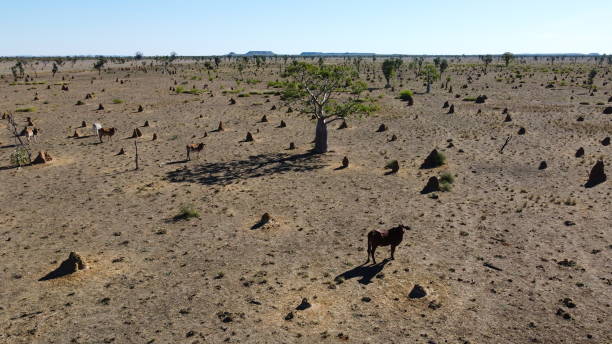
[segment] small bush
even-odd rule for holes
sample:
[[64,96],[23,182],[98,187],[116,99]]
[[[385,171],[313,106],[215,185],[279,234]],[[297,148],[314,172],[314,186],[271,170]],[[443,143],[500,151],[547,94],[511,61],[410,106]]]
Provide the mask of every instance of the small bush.
[[113,99],[112,102],[114,104],[119,104],[123,103],[123,100],[119,99]]
[[19,108],[14,111],[18,112],[35,112],[36,110],[36,108],[34,107],[29,107],[25,108]]
[[246,93],[242,93],[237,96],[239,97],[250,97],[250,94]]
[[18,147],[10,156],[11,164],[15,166],[21,166],[26,165],[30,163],[30,158],[28,153],[26,149],[22,147]]
[[448,173],[443,173],[440,177],[440,182],[443,183],[453,184],[454,182],[454,177],[452,174]]
[[174,220],[188,220],[192,218],[198,218],[200,217],[200,213],[191,205],[183,205],[180,209],[180,210],[178,214],[174,216]]
[[77,101],[76,105],[78,106],[86,104],[82,101],[80,100],[78,101]]
[[400,92],[400,94],[399,98],[404,101],[408,101],[408,100],[412,99],[413,95],[413,92],[409,90],[404,90]]

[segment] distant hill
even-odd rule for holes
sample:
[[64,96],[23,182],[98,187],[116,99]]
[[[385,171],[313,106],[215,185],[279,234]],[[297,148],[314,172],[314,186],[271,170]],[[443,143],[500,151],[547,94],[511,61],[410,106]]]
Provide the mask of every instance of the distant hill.
[[302,56],[374,56],[377,54],[373,53],[351,53],[347,52],[343,53],[333,53],[313,52],[303,52],[299,55]]
[[274,52],[270,51],[250,51],[243,55],[248,56],[275,56],[276,54]]

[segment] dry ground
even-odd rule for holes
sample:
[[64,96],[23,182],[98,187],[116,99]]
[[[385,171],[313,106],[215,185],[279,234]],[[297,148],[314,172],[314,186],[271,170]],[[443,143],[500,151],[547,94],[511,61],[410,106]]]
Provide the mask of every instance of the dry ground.
[[[14,114],[21,126],[29,115],[43,131],[33,150],[46,150],[55,159],[49,164],[13,169],[8,161],[15,142],[6,129],[7,121],[0,121],[0,343],[375,343],[611,343],[612,257],[611,181],[587,189],[582,186],[596,160],[603,157],[610,177],[611,148],[599,142],[612,134],[612,117],[601,113],[611,94],[610,74],[600,66],[595,95],[569,81],[580,71],[580,83],[591,65],[565,63],[573,71],[564,87],[544,88],[555,77],[550,66],[541,62],[518,66],[533,71],[509,84],[503,67],[481,76],[467,64],[450,63],[452,94],[435,83],[431,94],[417,94],[412,108],[396,98],[398,90],[373,90],[381,110],[366,118],[348,120],[349,129],[335,130],[339,123],[330,124],[330,154],[308,155],[315,127],[309,116],[288,110],[275,94],[243,96],[221,93],[235,86],[236,72],[224,61],[218,78],[208,82],[206,72],[190,63],[179,64],[177,75],[121,69],[131,64],[114,65],[100,76],[91,69],[92,61],[81,61],[51,78],[49,66],[34,79],[47,84],[14,86],[5,61],[0,86],[0,113],[33,106],[36,112]],[[411,226],[392,261],[384,261],[389,249],[378,249],[379,265],[364,265],[367,230],[390,228],[401,223]],[[57,267],[72,250],[81,254],[92,268],[50,281],[37,280]],[[90,128],[78,129],[82,120],[119,129],[112,142],[97,143],[96,137],[71,138],[75,130],[88,136]],[[426,195],[419,193],[429,177],[445,172],[456,175],[452,191]],[[237,87],[266,92],[266,82],[278,78],[279,65],[270,65],[255,76],[252,67],[244,75],[264,82]],[[448,158],[445,166],[429,170],[418,169],[425,156],[436,146]],[[134,140],[127,137],[147,120],[139,144],[141,171],[134,171]],[[185,203],[200,211],[200,218],[183,221],[172,220]],[[207,144],[199,158],[185,162],[185,144],[199,142]],[[207,85],[214,95],[176,94],[174,80],[187,89]],[[404,89],[425,90],[411,71],[404,71]],[[426,288],[428,295],[420,300],[406,297],[416,283]],[[385,175],[384,164],[396,158],[401,167],[397,175]],[[272,216],[272,223],[255,230],[250,229],[266,211]],[[489,96],[485,104],[461,101],[482,94]],[[351,160],[349,169],[336,170],[345,155]],[[384,86],[377,60],[375,88]],[[455,105],[455,115],[441,108],[445,100]],[[312,306],[304,311],[295,309],[305,297]],[[498,150],[510,134],[514,136],[501,155]],[[507,107],[513,120],[505,124],[503,110]],[[585,157],[573,157],[578,147],[585,147]],[[249,130],[256,142],[241,142]],[[381,122],[389,126],[388,132],[376,133]],[[70,91],[59,90],[62,75]],[[226,131],[212,132],[222,120]],[[290,141],[296,143],[297,150],[287,150]],[[96,93],[93,99],[84,100],[86,93]],[[269,123],[257,123],[265,113]],[[543,159],[549,168],[537,170]],[[288,127],[276,128],[282,119]],[[527,134],[516,135],[521,126]],[[399,139],[388,143],[392,133]],[[126,155],[115,155],[123,147]],[[227,105],[230,97],[238,104]]]

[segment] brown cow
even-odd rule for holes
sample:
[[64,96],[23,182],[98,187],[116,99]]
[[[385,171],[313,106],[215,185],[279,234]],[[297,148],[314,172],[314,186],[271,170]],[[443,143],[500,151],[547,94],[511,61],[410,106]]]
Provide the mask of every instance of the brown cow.
[[108,136],[110,141],[112,142],[112,137],[117,131],[117,129],[113,127],[114,128],[102,128],[98,129],[98,135],[101,143],[103,142],[102,137],[104,136]]
[[394,256],[395,248],[401,243],[405,229],[410,230],[410,227],[402,225],[397,226],[388,230],[373,230],[369,232],[367,236],[368,240],[368,246],[367,250],[368,254],[368,259],[366,262],[367,264],[370,260],[371,255],[374,264],[376,264],[375,255],[376,248],[379,246],[391,246],[391,255],[390,259],[393,260]]
[[37,137],[40,132],[40,131],[38,128],[34,127],[26,127],[21,131],[20,136],[25,136],[28,142],[32,139],[33,139],[35,143],[37,141]]
[[204,143],[200,142],[202,143],[196,144],[190,144],[186,146],[187,158],[188,162],[189,161],[191,160],[190,156],[190,152],[195,152],[197,153],[197,157],[199,160],[199,152],[203,150],[204,146]]

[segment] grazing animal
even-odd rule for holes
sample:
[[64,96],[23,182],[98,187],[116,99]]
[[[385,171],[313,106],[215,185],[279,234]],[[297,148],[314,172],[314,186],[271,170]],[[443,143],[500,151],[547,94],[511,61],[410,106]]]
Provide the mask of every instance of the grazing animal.
[[189,161],[191,160],[190,156],[190,152],[196,152],[197,154],[197,158],[199,158],[199,152],[202,151],[204,147],[204,143],[200,143],[198,144],[190,144],[186,146],[187,158],[188,162]]
[[102,137],[104,136],[108,136],[110,141],[112,141],[112,136],[116,133],[117,129],[113,127],[114,128],[100,128],[98,131],[98,135],[101,143],[103,142]]
[[92,126],[92,130],[93,130],[95,136],[98,136],[98,132],[102,127],[102,125],[98,122],[94,122]]
[[376,264],[375,255],[376,248],[379,246],[391,246],[391,255],[390,259],[394,260],[394,255],[395,249],[401,242],[403,238],[404,230],[410,230],[409,226],[400,225],[387,230],[373,230],[369,232],[367,236],[368,242],[368,246],[367,250],[368,254],[368,259],[366,262],[367,264],[370,260],[371,255],[374,264]]
[[40,131],[38,128],[34,127],[25,127],[20,134],[20,136],[25,136],[28,142],[29,142],[33,139],[34,142],[37,142],[37,137]]

